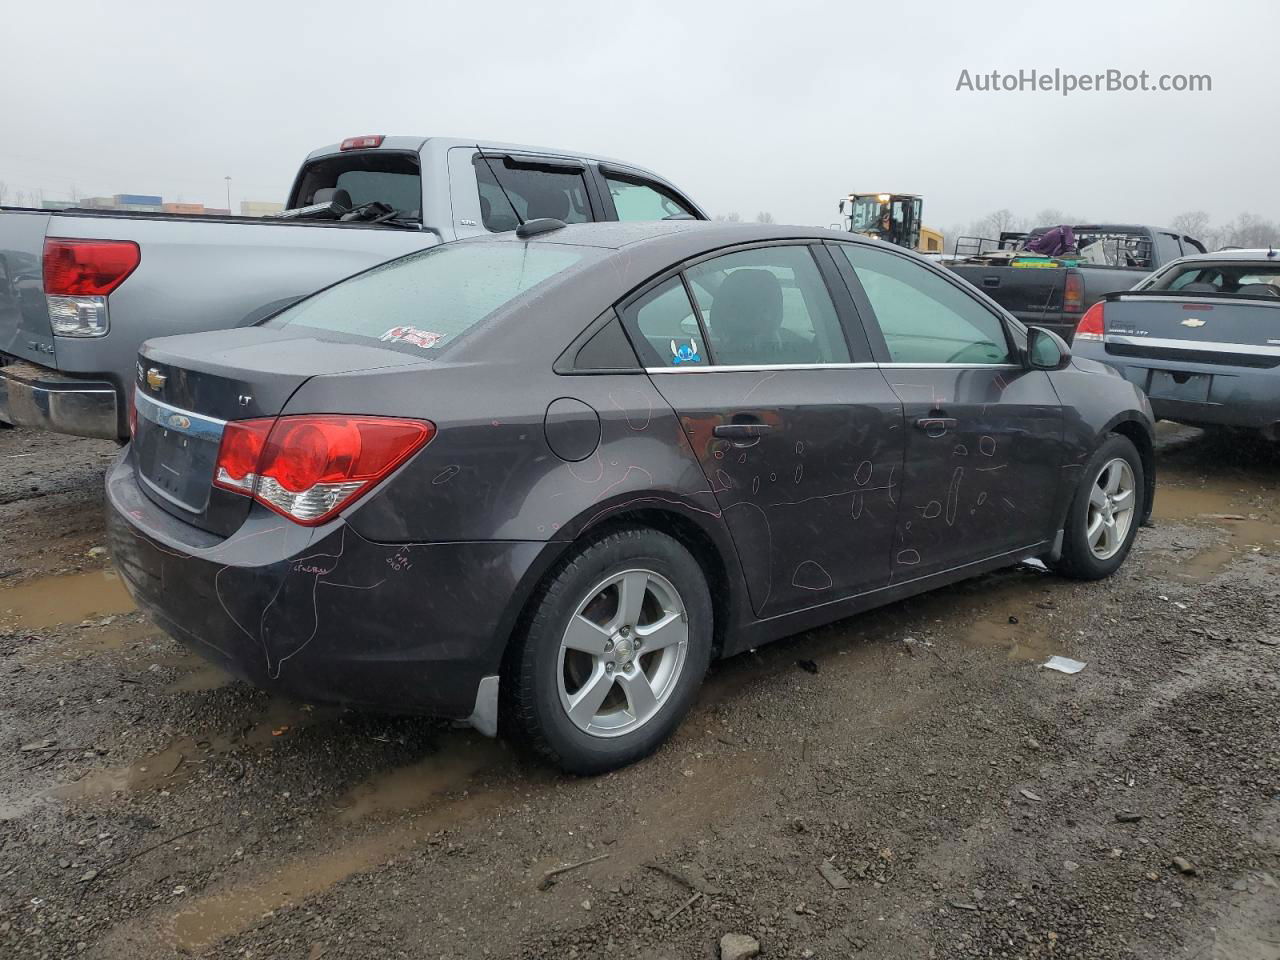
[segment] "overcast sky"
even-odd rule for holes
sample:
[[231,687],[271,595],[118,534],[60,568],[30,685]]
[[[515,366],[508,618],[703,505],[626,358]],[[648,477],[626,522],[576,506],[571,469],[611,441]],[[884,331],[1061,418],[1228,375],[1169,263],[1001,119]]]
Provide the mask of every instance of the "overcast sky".
[[[923,193],[926,223],[947,228],[1005,206],[1026,216],[1049,206],[1097,220],[1153,222],[1198,207],[1225,221],[1244,211],[1280,218],[1277,172],[1280,4],[1273,0],[968,4],[841,2],[750,3],[470,2],[141,2],[79,3],[8,3],[0,71],[0,177],[10,191],[43,188],[47,197],[145,192],[221,206],[230,174],[233,199],[283,200],[299,161],[310,149],[355,134],[384,133],[488,138],[595,151],[651,167],[679,184],[713,213],[771,211],[778,221],[824,225],[834,220],[836,199],[853,189]],[[960,74],[1056,68],[1077,73],[1117,70],[1212,75],[1209,93],[957,93]]]

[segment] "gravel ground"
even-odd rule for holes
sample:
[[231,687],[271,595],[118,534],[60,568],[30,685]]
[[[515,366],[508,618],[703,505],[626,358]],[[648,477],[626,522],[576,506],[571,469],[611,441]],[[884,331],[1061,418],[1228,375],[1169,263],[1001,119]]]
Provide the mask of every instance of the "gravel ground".
[[[101,474],[113,445],[0,430],[0,956],[137,960],[197,955],[276,958],[715,958],[724,933],[756,937],[765,957],[1280,958],[1280,456],[1174,429],[1163,432],[1156,520],[1118,576],[1098,584],[1075,584],[1023,565],[781,642],[715,666],[697,706],[671,744],[635,767],[593,780],[564,777],[501,744],[435,723],[273,700],[192,657],[134,613],[102,550]],[[1037,668],[1050,653],[1088,662],[1070,677]]]

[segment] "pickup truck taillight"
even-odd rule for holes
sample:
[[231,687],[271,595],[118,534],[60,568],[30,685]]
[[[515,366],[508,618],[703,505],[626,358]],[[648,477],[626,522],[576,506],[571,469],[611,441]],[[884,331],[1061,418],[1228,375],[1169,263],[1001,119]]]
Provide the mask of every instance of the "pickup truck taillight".
[[1080,313],[1083,309],[1083,303],[1084,289],[1083,278],[1079,273],[1067,272],[1065,280],[1063,310],[1068,313]]
[[377,417],[330,415],[302,415],[228,422],[224,431],[215,467],[214,486],[252,498],[285,517],[307,527],[322,524],[365,494],[431,440],[437,429],[430,421]]
[[1089,308],[1085,313],[1078,325],[1074,336],[1074,340],[1102,341],[1104,337],[1104,303],[1099,301]]
[[51,326],[55,335],[70,337],[98,337],[106,335],[109,329],[107,298],[140,264],[139,246],[131,241],[78,239],[47,237],[43,248],[43,284]]

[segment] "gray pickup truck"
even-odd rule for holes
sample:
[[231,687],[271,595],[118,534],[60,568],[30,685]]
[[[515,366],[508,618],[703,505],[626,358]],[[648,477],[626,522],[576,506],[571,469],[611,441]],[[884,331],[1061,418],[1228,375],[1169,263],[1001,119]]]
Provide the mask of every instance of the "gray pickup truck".
[[139,345],[152,337],[252,325],[306,295],[364,269],[416,249],[469,236],[515,229],[522,221],[548,217],[570,222],[707,218],[705,212],[666,179],[633,164],[560,150],[443,138],[373,136],[352,138],[310,153],[297,174],[283,216],[250,218],[81,210],[58,211],[0,208],[0,422],[83,436],[127,440],[129,397]]
[[[1019,256],[1020,241],[1051,229],[1041,226],[1027,234],[1003,234],[1000,241],[983,241],[976,238],[961,238],[957,245],[957,256],[945,264],[1026,324],[1047,327],[1070,342],[1085,311],[1108,294],[1129,289],[1154,270],[1182,256],[1205,252],[1200,241],[1163,228],[1133,225],[1091,224],[1073,226],[1078,252],[1053,258]],[[978,248],[960,256],[965,239],[976,243]]]

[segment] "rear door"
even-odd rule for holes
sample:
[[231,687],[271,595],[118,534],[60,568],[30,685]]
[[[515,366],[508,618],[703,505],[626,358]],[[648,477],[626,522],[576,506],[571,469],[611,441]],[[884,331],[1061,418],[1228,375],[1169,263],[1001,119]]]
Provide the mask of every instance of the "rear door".
[[903,448],[901,404],[873,362],[862,330],[849,322],[851,303],[829,256],[821,244],[785,243],[747,247],[691,262],[622,305],[625,325],[658,390],[676,411],[733,536],[746,575],[752,607],[762,618],[831,601],[887,584]]
[[891,574],[895,583],[947,570],[1050,539],[1063,457],[1063,420],[1059,401],[1046,372],[1023,368],[1003,319],[944,272],[916,258],[867,244],[833,244],[864,320],[873,351],[904,408],[906,447]]

